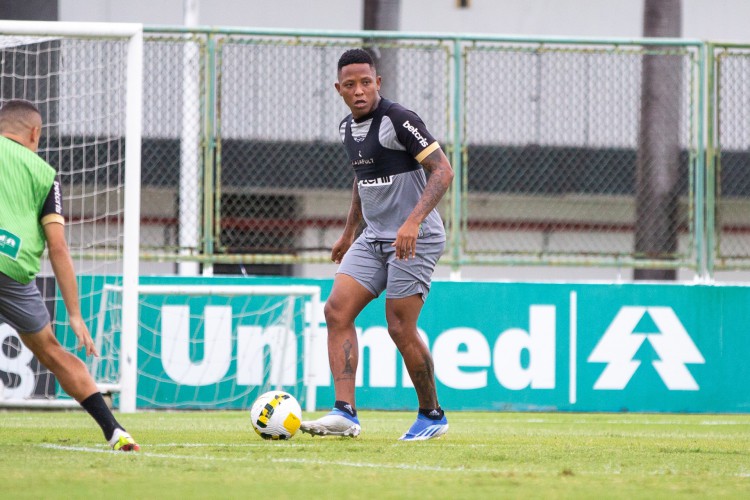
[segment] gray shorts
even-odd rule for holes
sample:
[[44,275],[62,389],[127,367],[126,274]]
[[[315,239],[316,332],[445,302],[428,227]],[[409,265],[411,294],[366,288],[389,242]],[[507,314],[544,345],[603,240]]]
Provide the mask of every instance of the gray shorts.
[[45,328],[50,321],[50,316],[35,282],[24,285],[10,278],[4,274],[0,272],[0,323],[7,323],[19,333],[36,333]]
[[445,242],[429,243],[417,242],[416,256],[407,260],[396,260],[395,255],[395,247],[391,246],[391,242],[370,242],[360,236],[347,251],[341,263],[337,272],[348,275],[352,277],[377,297],[385,289],[387,298],[403,298],[418,294],[425,300],[429,292],[431,284],[431,278],[438,260],[442,254],[445,247]]

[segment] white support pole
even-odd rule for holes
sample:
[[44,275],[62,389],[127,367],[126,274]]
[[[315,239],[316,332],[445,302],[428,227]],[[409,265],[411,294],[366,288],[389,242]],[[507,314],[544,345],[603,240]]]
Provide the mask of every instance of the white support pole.
[[[199,65],[200,52],[196,42],[190,41],[190,35],[186,35],[186,39],[183,49],[182,102],[182,126],[180,146],[179,226],[179,247],[185,249],[200,249],[200,236],[199,231],[201,214],[200,177],[200,136],[201,118],[199,101],[200,93],[199,82],[200,78]],[[193,27],[198,26],[198,0],[184,0],[184,26]],[[199,274],[199,266],[197,262],[179,262],[178,267],[178,275],[195,276]],[[183,250],[182,253],[188,254],[190,250]]]
[[312,412],[316,411],[317,388],[316,384],[317,380],[316,377],[317,373],[316,358],[317,346],[319,339],[320,320],[319,315],[321,296],[320,288],[319,287],[311,297],[311,307],[309,320],[309,339],[306,345],[306,351],[304,355],[307,361],[307,369],[304,374],[304,383],[306,391],[305,404],[305,411]]
[[122,323],[120,369],[120,411],[124,413],[136,412],[139,299],[138,295],[139,273],[140,209],[141,177],[142,92],[143,80],[143,35],[141,26],[137,33],[131,35],[128,48],[126,95],[126,126],[124,219]]

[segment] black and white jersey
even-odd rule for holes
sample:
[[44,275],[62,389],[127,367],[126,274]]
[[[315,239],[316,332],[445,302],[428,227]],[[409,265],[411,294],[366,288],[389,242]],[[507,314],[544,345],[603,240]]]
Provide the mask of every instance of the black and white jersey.
[[[381,98],[377,108],[367,115],[356,120],[350,114],[341,122],[339,130],[351,164],[355,172],[364,220],[367,226],[363,234],[367,240],[390,242],[395,241],[397,231],[411,213],[423,193],[426,183],[426,176],[420,161],[440,147],[417,114],[392,101]],[[421,224],[418,237],[422,242],[436,242],[445,241],[444,226],[437,210],[433,209]]]

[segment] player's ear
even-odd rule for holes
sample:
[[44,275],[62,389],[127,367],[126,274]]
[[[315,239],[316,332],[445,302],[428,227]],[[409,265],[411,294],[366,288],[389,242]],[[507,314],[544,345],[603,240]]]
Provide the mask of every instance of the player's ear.
[[376,80],[377,90],[380,90],[381,86],[381,82],[382,78],[379,74],[377,77],[376,75]]
[[41,137],[42,129],[40,125],[35,127],[31,127],[30,131],[29,136],[30,145],[32,146],[32,150],[36,152],[38,148],[39,142]]
[[341,94],[341,88],[339,82],[335,82],[334,86],[335,86],[336,90],[340,96]]

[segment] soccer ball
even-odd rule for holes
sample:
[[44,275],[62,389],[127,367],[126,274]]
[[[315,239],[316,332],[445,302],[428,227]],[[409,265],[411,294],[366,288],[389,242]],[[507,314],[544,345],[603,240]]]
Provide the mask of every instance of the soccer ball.
[[301,423],[301,408],[298,402],[291,394],[281,391],[269,391],[259,396],[253,404],[250,411],[252,425],[256,433],[264,439],[283,440],[291,439],[298,430]]

